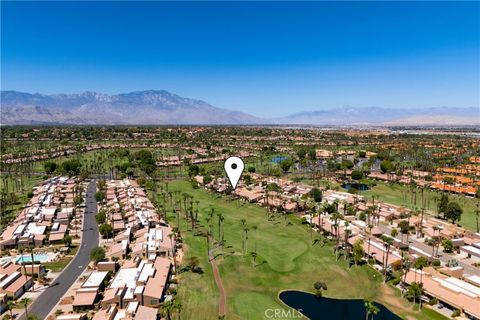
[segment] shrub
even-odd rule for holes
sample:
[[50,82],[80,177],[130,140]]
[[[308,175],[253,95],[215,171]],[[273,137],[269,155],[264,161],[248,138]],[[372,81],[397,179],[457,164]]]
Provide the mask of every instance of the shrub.
[[461,311],[458,309],[454,311],[451,316],[451,317],[455,318],[453,317],[457,317],[461,315]]
[[432,261],[432,266],[437,267],[439,267],[441,264],[440,260],[436,259]]
[[438,300],[437,298],[433,298],[429,300],[428,303],[431,307],[432,306],[438,304]]
[[359,180],[363,178],[363,173],[359,170],[353,170],[351,174],[351,178],[354,180]]
[[105,250],[101,247],[94,247],[90,253],[90,259],[96,263],[97,263],[105,259]]

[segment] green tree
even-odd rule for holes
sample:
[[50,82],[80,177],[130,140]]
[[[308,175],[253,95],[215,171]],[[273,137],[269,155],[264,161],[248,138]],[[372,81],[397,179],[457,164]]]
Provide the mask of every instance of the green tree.
[[97,263],[105,259],[106,254],[105,250],[101,247],[96,247],[92,249],[90,253],[90,260],[95,262],[96,263]]
[[28,306],[31,304],[32,300],[33,299],[29,298],[25,297],[20,300],[19,304],[24,307],[25,313],[25,314],[28,320]]
[[113,233],[113,229],[111,225],[107,223],[105,223],[101,225],[100,224],[99,231],[103,238],[106,238]]
[[368,320],[371,315],[371,317],[373,320],[373,316],[377,314],[381,310],[377,307],[376,307],[374,303],[370,300],[364,300],[365,314],[365,319]]
[[365,254],[363,246],[363,240],[359,239],[353,244],[352,249],[353,258],[355,265],[356,265],[361,262]]
[[44,163],[44,168],[46,173],[49,174],[53,173],[57,168],[57,163],[53,161],[48,161]]
[[389,160],[383,160],[381,163],[380,168],[382,173],[385,173],[393,171],[394,167],[392,162]]
[[322,191],[318,188],[315,187],[311,189],[310,194],[311,198],[316,202],[321,202],[322,200]]
[[438,206],[438,213],[441,214],[445,215],[445,214],[449,200],[448,196],[446,193],[442,193],[442,194],[439,201]]
[[[399,228],[402,235],[402,242],[403,240],[403,235],[409,233],[410,226],[408,221],[406,220],[402,220],[398,225]],[[408,242],[408,237],[407,240]]]
[[353,170],[351,174],[351,178],[354,180],[358,180],[357,181],[363,178],[363,174],[362,171],[358,170]]
[[345,160],[347,159],[343,160],[342,161],[340,165],[340,168],[343,169],[352,169],[354,167],[354,163],[350,160]]
[[6,304],[5,305],[5,310],[9,312],[10,314],[10,318],[13,319],[13,314],[14,302],[12,300],[8,300]]
[[97,220],[97,224],[101,225],[101,224],[105,223],[107,217],[106,215],[106,211],[103,209],[102,209],[98,211],[98,212],[95,216],[96,222]]
[[73,242],[72,236],[68,235],[65,235],[62,241],[63,241],[63,242],[66,246],[70,248],[72,244],[72,240]]
[[81,168],[81,164],[78,159],[70,159],[72,160],[67,160],[62,163],[62,171],[66,174],[71,175],[69,176],[79,175],[80,173]]
[[415,282],[413,282],[409,287],[405,295],[406,298],[408,299],[412,299],[414,303],[417,302],[417,299],[421,300],[421,297],[423,293],[423,285],[419,283]]
[[280,166],[283,171],[284,172],[288,172],[288,171],[293,164],[293,162],[290,158],[282,160],[279,164]]
[[296,153],[299,159],[302,159],[306,157],[307,152],[305,148],[300,148]]
[[318,281],[314,283],[315,294],[317,298],[321,298],[322,296],[322,292],[323,290],[327,290],[327,286],[325,282],[319,281]]
[[444,249],[444,252],[450,253],[453,252],[454,248],[453,242],[449,239],[445,239],[442,241],[442,245]]
[[253,181],[252,180],[251,176],[249,174],[245,174],[243,177],[244,182],[247,186],[252,184]]
[[195,176],[199,174],[200,170],[199,166],[195,164],[191,164],[190,166],[189,164],[188,173],[189,177],[191,177]]
[[452,221],[452,223],[455,223],[455,221],[460,221],[463,210],[457,202],[451,201],[453,202],[449,202],[446,208],[445,215],[444,213],[444,218]]
[[104,193],[101,191],[97,191],[95,194],[96,201],[99,202],[103,201],[105,197]]

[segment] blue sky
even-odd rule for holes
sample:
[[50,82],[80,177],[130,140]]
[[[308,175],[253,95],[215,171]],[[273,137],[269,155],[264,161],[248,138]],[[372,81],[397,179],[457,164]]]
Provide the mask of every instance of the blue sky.
[[252,2],[176,2],[2,2],[1,7],[1,89],[46,93],[74,93],[88,90],[110,93],[116,93],[150,89],[163,89],[188,97],[202,99],[216,106],[243,111],[260,116],[281,116],[302,111],[349,106],[361,107],[372,106],[407,108],[446,107],[478,107],[480,80],[480,2],[268,2],[264,3]]

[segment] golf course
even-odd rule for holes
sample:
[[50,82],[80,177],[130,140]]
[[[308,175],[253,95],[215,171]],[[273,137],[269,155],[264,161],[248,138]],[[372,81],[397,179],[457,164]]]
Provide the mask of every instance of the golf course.
[[[186,220],[183,212],[175,214],[168,200],[164,202],[169,222],[179,227],[183,241],[184,258],[181,264],[187,264],[192,257],[198,258],[200,272],[183,272],[179,274],[180,284],[177,298],[181,305],[180,313],[187,319],[216,319],[218,315],[218,307],[219,293],[208,256],[206,231],[210,231],[214,240],[210,242],[225,290],[226,298],[226,319],[264,319],[266,309],[288,309],[277,297],[282,290],[290,289],[314,292],[313,284],[317,281],[325,282],[327,286],[324,296],[342,299],[343,298],[373,299],[405,319],[445,319],[440,315],[426,307],[419,313],[418,306],[400,298],[400,292],[389,285],[383,284],[381,275],[366,265],[349,267],[342,255],[337,262],[329,240],[310,230],[307,224],[302,224],[300,219],[292,214],[285,216],[279,213],[268,216],[265,209],[256,205],[243,202],[199,188],[194,188],[189,181],[177,180],[168,183],[169,192],[183,197],[187,196],[193,204],[194,211],[198,209],[197,224],[193,233],[191,223]],[[220,226],[224,242],[223,249],[218,243]],[[219,222],[219,213],[223,221]],[[245,234],[249,235],[245,242]]]

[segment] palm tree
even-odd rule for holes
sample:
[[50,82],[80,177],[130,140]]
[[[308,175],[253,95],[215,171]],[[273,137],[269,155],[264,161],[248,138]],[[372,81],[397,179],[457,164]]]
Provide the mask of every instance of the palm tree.
[[[420,270],[420,286],[423,287],[423,268],[427,266],[428,265],[428,261],[425,257],[421,256],[415,262],[415,268],[419,270]],[[420,308],[422,308],[422,301],[420,296]]]
[[20,305],[22,305],[24,307],[25,311],[26,318],[28,318],[28,305],[31,304],[32,300],[31,298],[25,298],[27,297],[20,299]]
[[338,211],[334,210],[336,211],[332,214],[332,217],[334,222],[333,224],[335,232],[336,244],[335,248],[336,256],[336,260],[338,260],[338,254],[339,238],[340,234],[339,233],[339,220],[340,220],[342,216],[341,215]]
[[24,259],[23,252],[24,254],[24,248],[22,247],[18,249],[19,252],[21,257],[22,265],[25,277],[28,282],[28,278],[26,269],[26,265]]
[[6,303],[5,308],[5,310],[9,311],[10,315],[10,318],[13,319],[14,319],[13,316],[13,310],[14,304],[12,300],[10,300]]
[[[411,262],[408,256],[404,255],[406,256],[402,256],[402,268],[404,272],[404,278],[403,282],[406,283],[406,278],[409,271],[412,263]],[[404,293],[402,289],[402,296],[403,294]]]
[[253,259],[253,265],[255,268],[256,263],[256,259],[258,255],[257,254],[254,250],[253,252],[252,250],[251,255]]
[[[242,235],[242,249],[244,255],[245,253],[245,232]],[[245,231],[246,226],[246,219],[241,219],[242,227],[243,231]]]
[[245,240],[245,247],[244,251],[245,249],[244,255],[248,250],[248,234],[249,228],[247,227],[244,228]]
[[368,320],[370,315],[373,320],[373,316],[377,314],[380,311],[378,307],[376,307],[374,303],[370,300],[364,300],[364,304],[366,312],[366,314],[365,319]]
[[173,300],[172,300],[165,302],[162,306],[162,308],[165,312],[166,314],[166,318],[167,320],[171,320],[171,312],[174,308],[174,304]]
[[34,292],[34,280],[35,282],[34,275],[34,246],[30,246],[29,249],[31,256],[31,266],[32,282],[32,292]]
[[352,231],[353,230],[349,229],[349,224],[348,220],[345,220],[344,227],[344,239],[345,255],[345,260],[347,260],[347,256],[349,257],[350,255],[348,241],[349,236],[351,235]]
[[256,255],[257,252],[257,243],[256,239],[255,235],[256,237],[256,232],[258,228],[255,224],[253,227],[252,225],[252,230],[254,233],[254,251]]
[[388,262],[388,259],[390,251],[391,246],[393,243],[393,238],[390,237],[383,234],[381,238],[384,243],[384,244],[386,251],[386,256],[384,250],[384,256],[385,256],[383,269],[384,279],[385,284],[387,280],[386,274]]
[[371,233],[373,226],[372,224],[368,224],[369,233],[368,240],[367,256],[367,260],[369,264],[370,262],[370,253],[371,239],[371,235],[372,237]]
[[218,242],[220,243],[224,242],[223,241],[222,224],[224,220],[224,218],[223,214],[219,213],[217,214],[218,220]]

